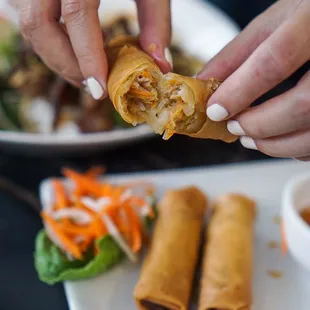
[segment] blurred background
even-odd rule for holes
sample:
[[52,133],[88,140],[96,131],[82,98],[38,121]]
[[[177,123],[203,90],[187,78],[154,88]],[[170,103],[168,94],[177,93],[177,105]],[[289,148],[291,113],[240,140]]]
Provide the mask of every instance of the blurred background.
[[[0,310],[39,309],[68,309],[62,286],[49,287],[39,282],[33,267],[32,253],[34,236],[41,226],[38,214],[37,193],[39,182],[46,177],[59,175],[62,165],[82,170],[93,165],[106,165],[108,173],[118,173],[206,166],[237,162],[272,159],[258,152],[244,149],[239,143],[227,144],[217,141],[192,139],[181,136],[174,136],[168,142],[152,134],[147,127],[131,128],[119,119],[108,101],[99,105],[84,93],[74,89],[53,75],[21,40],[14,29],[11,36],[11,28],[2,20],[0,26],[0,202],[0,242],[2,246],[0,258]],[[223,40],[234,36],[238,30],[244,28],[251,20],[274,2],[270,0],[251,1],[243,0],[209,0],[217,9],[205,5],[206,14],[210,14],[210,20],[201,21],[209,25],[216,14],[221,14],[212,30],[220,38],[222,32],[228,34]],[[206,61],[207,53],[200,55],[196,47],[189,46],[189,51],[176,41],[172,49],[176,71],[188,75],[193,75]],[[122,17],[105,24],[105,30],[110,37],[123,33],[135,33],[136,29],[131,20]],[[302,69],[255,103],[258,104],[269,97],[282,92],[294,85],[301,74]],[[180,17],[186,16],[187,12],[178,12]],[[5,11],[0,9],[2,16],[8,15]],[[198,16],[193,15],[192,20],[199,20]],[[201,0],[186,0],[193,3]],[[186,25],[190,28],[190,19]],[[227,14],[224,16],[218,9]]]

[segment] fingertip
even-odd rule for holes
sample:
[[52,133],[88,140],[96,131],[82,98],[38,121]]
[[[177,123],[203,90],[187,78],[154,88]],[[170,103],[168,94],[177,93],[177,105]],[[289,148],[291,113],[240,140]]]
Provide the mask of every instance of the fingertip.
[[95,100],[103,99],[103,98],[107,97],[107,93],[106,86],[101,83],[94,77],[90,77],[85,81],[87,81],[87,85],[85,88],[85,90],[89,92]]
[[239,140],[243,147],[248,148],[246,149],[258,150],[257,144],[256,143],[253,138],[252,138],[248,136],[242,136]]
[[154,43],[146,44],[142,42],[141,41],[141,46],[143,50],[153,58],[155,62],[159,67],[162,72],[165,73],[169,72],[173,70],[173,60],[171,52],[169,48],[170,47],[162,47],[161,45]]
[[225,120],[229,114],[225,107],[224,107],[219,103],[215,103],[207,107],[206,113],[208,117],[212,120],[217,122]]

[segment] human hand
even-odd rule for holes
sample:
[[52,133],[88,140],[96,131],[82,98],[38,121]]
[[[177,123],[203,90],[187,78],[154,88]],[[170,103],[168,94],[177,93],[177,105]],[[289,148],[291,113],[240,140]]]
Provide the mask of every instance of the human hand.
[[287,78],[310,59],[310,0],[279,0],[272,6],[249,24],[246,29],[222,50],[215,58],[211,60],[199,74],[198,78],[205,79],[211,77],[216,77],[225,81],[208,101],[207,116],[215,121],[229,119],[227,127],[231,133],[241,136],[240,141],[245,148],[257,149],[266,154],[277,157],[293,157],[303,160],[310,160],[310,71],[306,73],[296,86],[290,90],[256,107],[249,108],[252,102]]
[[[99,0],[20,0],[14,2],[20,13],[21,32],[26,40],[31,43],[34,50],[42,59],[48,67],[77,87],[87,86],[92,95],[96,99],[101,99],[107,96],[106,86],[108,73],[108,66],[104,48],[104,38],[100,25],[98,14]],[[169,49],[171,32],[170,28],[170,0],[136,0],[141,31],[140,36],[140,42],[143,49],[153,57],[164,73],[171,70],[171,56]],[[64,24],[59,22],[62,16]]]

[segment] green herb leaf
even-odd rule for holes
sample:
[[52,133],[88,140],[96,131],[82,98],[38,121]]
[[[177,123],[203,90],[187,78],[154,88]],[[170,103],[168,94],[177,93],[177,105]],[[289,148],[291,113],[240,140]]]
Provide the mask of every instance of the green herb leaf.
[[84,255],[83,260],[69,260],[67,257],[48,237],[44,229],[38,233],[36,240],[34,257],[35,261],[35,267],[38,273],[40,280],[51,285],[57,283],[57,282],[68,281],[90,278],[106,271],[116,264],[120,262],[124,256],[123,253],[112,237],[108,235],[97,241],[96,243],[99,249],[99,253],[95,256],[93,255],[94,251],[94,247],[92,245]]

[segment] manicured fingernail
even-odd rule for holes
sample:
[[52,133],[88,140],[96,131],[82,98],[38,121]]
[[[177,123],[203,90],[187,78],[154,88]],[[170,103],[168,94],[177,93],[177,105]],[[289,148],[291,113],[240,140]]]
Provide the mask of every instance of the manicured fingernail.
[[228,115],[228,113],[226,109],[219,104],[217,102],[216,104],[212,104],[212,105],[208,107],[206,112],[208,117],[212,120],[215,121],[221,121],[225,119]]
[[88,87],[90,92],[94,99],[99,99],[103,96],[104,92],[104,90],[102,86],[100,84],[94,77],[91,77],[87,79],[87,85]]
[[244,147],[249,149],[258,150],[257,146],[256,146],[255,142],[252,138],[247,136],[244,136],[240,138],[240,142],[242,145]]
[[173,61],[171,53],[169,49],[169,48],[166,47],[164,51],[164,55],[167,62],[170,64],[171,68],[173,68]]
[[243,130],[238,121],[234,120],[229,120],[227,123],[227,127],[228,131],[234,135],[240,136],[244,136],[245,134],[244,130]]

